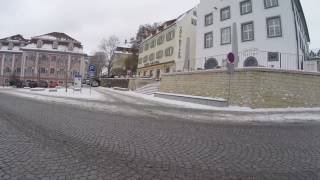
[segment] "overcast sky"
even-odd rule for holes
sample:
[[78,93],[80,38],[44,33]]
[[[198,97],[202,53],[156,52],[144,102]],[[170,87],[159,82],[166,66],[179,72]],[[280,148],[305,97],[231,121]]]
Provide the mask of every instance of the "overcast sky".
[[[179,15],[197,5],[200,0],[12,0],[1,2],[0,11],[0,38],[17,34],[21,34],[27,38],[51,32],[64,32],[83,43],[86,52],[91,54],[98,49],[98,44],[102,38],[106,38],[111,35],[117,35],[123,41],[134,36],[140,24],[159,22],[175,18]],[[320,13],[318,9],[320,5],[320,0],[301,0],[306,16],[311,38],[311,49],[320,48],[320,23],[319,19]]]

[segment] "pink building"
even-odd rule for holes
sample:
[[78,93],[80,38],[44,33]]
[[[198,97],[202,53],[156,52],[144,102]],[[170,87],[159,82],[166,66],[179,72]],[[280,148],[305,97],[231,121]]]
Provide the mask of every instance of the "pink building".
[[8,84],[10,80],[17,79],[27,81],[39,81],[56,82],[63,86],[66,82],[72,83],[75,75],[85,75],[85,55],[83,52],[83,48],[80,42],[63,33],[54,32],[39,36],[33,37],[29,40],[24,39],[21,35],[17,35],[5,38],[0,40],[0,65],[1,73],[0,82],[3,83]]

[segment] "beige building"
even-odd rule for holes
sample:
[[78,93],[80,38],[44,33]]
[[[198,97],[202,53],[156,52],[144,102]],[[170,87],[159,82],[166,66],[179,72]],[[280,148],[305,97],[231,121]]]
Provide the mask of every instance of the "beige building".
[[75,76],[79,75],[84,76],[85,74],[85,55],[83,52],[83,47],[81,43],[64,33],[56,32],[50,33],[34,37],[29,40],[25,39],[20,35],[11,36],[0,40],[0,65],[1,75],[0,80],[1,84],[5,84],[8,85],[10,81],[16,80],[27,81],[37,81],[56,82],[61,85],[63,85],[67,82],[69,83],[73,82]]
[[139,51],[138,76],[141,77],[150,77],[158,79],[160,78],[162,73],[178,72],[183,71],[190,71],[195,69],[196,43],[196,36],[197,14],[197,8],[193,8],[176,19],[168,21],[159,26],[156,33],[143,41],[140,46]]

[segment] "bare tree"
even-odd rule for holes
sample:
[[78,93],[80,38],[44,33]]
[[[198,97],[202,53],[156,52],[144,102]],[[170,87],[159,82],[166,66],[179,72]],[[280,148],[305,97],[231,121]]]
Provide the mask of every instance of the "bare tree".
[[114,35],[112,36],[111,36],[107,39],[103,39],[101,42],[100,46],[99,46],[101,51],[105,54],[106,60],[105,64],[107,68],[108,72],[107,71],[107,76],[110,77],[110,73],[114,63],[114,57],[113,59],[114,53],[120,42],[118,37]]

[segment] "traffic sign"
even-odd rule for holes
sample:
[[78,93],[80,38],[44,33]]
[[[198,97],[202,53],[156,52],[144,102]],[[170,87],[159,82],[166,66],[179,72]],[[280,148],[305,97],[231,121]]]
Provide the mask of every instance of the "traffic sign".
[[88,69],[89,73],[88,71],[90,77],[94,77],[96,73],[96,66],[94,65],[89,65],[89,71]]
[[227,67],[229,74],[233,74],[235,70],[235,56],[232,52],[227,55],[227,60],[228,62]]
[[89,72],[96,72],[96,66],[94,65],[89,65]]
[[230,64],[234,64],[235,62],[235,57],[233,53],[231,53],[233,52],[229,53],[227,57],[229,65]]

